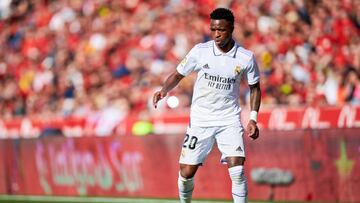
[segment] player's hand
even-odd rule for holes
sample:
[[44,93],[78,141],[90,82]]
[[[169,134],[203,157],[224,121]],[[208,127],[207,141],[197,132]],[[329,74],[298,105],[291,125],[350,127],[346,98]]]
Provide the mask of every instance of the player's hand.
[[159,101],[165,97],[166,97],[167,93],[163,91],[158,91],[154,93],[153,98],[153,104],[154,108],[157,108],[157,105],[158,101]]
[[259,130],[255,121],[251,120],[250,120],[247,126],[246,131],[249,137],[253,139],[254,140],[258,138],[259,136]]

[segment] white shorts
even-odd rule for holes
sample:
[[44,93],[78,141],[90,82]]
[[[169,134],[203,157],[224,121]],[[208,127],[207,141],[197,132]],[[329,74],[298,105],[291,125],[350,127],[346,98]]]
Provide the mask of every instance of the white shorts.
[[238,123],[226,126],[206,127],[201,127],[192,125],[188,127],[185,137],[180,157],[179,163],[193,165],[203,164],[203,163],[210,152],[212,148],[215,141],[216,140],[218,148],[222,155],[221,160],[222,163],[226,163],[225,157],[245,157],[245,152],[243,140],[244,128]]

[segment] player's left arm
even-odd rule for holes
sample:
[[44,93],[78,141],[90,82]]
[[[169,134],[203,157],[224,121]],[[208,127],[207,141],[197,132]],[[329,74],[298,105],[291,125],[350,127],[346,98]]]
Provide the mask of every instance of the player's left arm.
[[250,107],[251,111],[250,114],[250,118],[249,122],[247,126],[247,130],[248,136],[252,138],[253,139],[257,139],[259,136],[259,130],[257,124],[257,114],[258,114],[261,102],[261,95],[260,82],[257,82],[257,83],[250,85],[249,84],[250,90]]

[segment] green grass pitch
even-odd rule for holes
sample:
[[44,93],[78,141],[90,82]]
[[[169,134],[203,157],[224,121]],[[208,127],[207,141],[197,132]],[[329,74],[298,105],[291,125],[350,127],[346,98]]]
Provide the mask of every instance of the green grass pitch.
[[[121,198],[99,197],[76,197],[54,196],[30,196],[8,195],[0,195],[0,203],[10,203],[8,202],[15,203],[177,203],[180,201],[173,199],[154,199],[132,198]],[[232,203],[232,201],[207,200],[206,200],[194,200],[193,203]],[[263,202],[248,202],[251,203],[265,203]],[[271,203],[276,203],[275,201]]]
[[[20,196],[4,195],[0,197],[0,203],[9,203],[7,202],[16,203],[72,203],[178,203],[178,200],[170,199],[154,199],[132,198],[121,198],[99,197],[76,197],[54,196]],[[205,200],[192,201],[195,203],[215,203],[215,201]],[[216,201],[216,203],[232,203],[229,201]]]

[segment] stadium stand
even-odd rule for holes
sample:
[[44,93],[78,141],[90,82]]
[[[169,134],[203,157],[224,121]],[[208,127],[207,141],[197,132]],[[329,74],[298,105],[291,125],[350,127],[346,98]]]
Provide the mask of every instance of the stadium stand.
[[[248,49],[253,50],[260,64],[262,77],[263,106],[286,105],[294,106],[360,104],[360,1],[354,0],[325,1],[283,0],[266,1],[260,0],[221,0],[217,1],[205,0],[177,0],[165,1],[159,0],[115,1],[101,0],[73,1],[67,0],[61,1],[41,0],[37,1],[15,0],[3,0],[0,6],[0,113],[3,119],[10,119],[27,115],[39,117],[78,115],[95,119],[100,112],[112,112],[112,118],[121,118],[130,112],[152,112],[148,101],[154,91],[194,44],[209,39],[208,14],[215,7],[223,6],[233,8],[237,21],[235,35],[236,40]],[[189,106],[192,90],[192,79],[187,79],[174,92],[180,100],[179,108],[185,108]],[[249,95],[245,83],[242,87],[241,103],[245,104]]]

